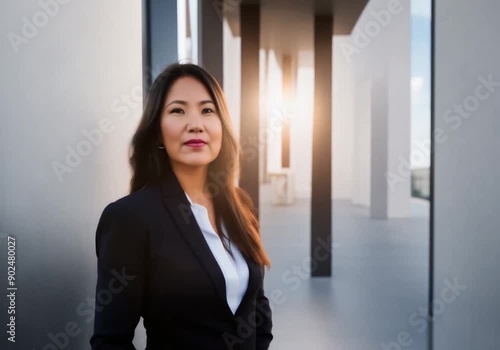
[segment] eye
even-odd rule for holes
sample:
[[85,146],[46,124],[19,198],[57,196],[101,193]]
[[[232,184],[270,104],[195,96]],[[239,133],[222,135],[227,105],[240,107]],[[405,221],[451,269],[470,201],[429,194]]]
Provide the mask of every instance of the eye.
[[172,113],[178,114],[183,113],[183,110],[179,108],[175,108],[171,110],[171,114]]
[[206,113],[215,113],[213,109],[211,108],[206,108],[202,110],[205,111],[209,111]]

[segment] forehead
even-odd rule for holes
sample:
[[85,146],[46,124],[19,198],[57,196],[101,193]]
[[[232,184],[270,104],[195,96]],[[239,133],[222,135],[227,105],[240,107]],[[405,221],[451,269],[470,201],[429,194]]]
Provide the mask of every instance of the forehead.
[[210,99],[210,94],[207,88],[198,80],[192,77],[181,77],[174,82],[170,90],[167,95],[167,100],[181,99],[184,100],[191,100]]

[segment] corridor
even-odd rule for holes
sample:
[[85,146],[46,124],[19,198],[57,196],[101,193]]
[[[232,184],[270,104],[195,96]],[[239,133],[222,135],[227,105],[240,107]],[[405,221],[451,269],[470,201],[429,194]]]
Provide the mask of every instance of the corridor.
[[[428,202],[412,198],[412,217],[403,219],[377,220],[370,219],[366,208],[350,205],[348,201],[333,201],[333,278],[314,278],[304,277],[308,265],[309,249],[310,203],[305,199],[299,199],[291,207],[277,207],[271,205],[269,185],[262,185],[261,190],[260,212],[261,228],[264,242],[273,264],[265,279],[265,290],[272,303],[274,312],[274,338],[272,350],[326,349],[355,350],[389,349],[426,350],[427,330],[423,331],[425,319],[419,315],[409,321],[409,316],[427,306],[428,270]],[[399,348],[392,343],[397,341],[402,340]]]

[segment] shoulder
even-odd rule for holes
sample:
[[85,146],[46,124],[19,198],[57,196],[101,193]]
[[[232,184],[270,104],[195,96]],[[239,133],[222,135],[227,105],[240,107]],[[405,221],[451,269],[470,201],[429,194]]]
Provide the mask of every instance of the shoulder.
[[161,203],[161,196],[155,187],[151,186],[119,198],[105,206],[98,221],[96,235],[97,249],[101,246],[106,246],[105,242],[109,243],[119,241],[122,247],[128,241],[130,248],[139,243],[146,237],[145,233],[150,230],[152,219],[159,212],[155,209],[157,206],[156,202]]
[[119,198],[114,201],[107,204],[103,211],[103,216],[106,215],[124,217],[128,217],[128,219],[134,218],[137,220],[145,219],[148,212],[151,212],[154,207],[161,205],[161,191],[159,186],[147,186],[147,187]]
[[106,205],[98,222],[95,237],[95,245],[99,266],[108,268],[115,268],[120,269],[125,266],[128,271],[141,272],[148,250],[148,244],[150,237],[150,227],[149,217],[144,216],[148,208],[141,208],[140,205],[153,197],[154,191],[149,194],[150,190],[142,190],[122,197]]

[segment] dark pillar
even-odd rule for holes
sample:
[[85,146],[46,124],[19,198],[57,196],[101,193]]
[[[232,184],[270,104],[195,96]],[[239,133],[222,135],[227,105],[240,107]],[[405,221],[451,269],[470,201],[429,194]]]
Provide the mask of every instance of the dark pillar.
[[[283,95],[283,99],[285,103],[286,108],[285,113],[290,113],[290,104],[292,100],[292,66],[291,55],[287,54],[288,55],[283,55],[282,62],[282,77]],[[282,139],[281,137],[282,145],[282,168],[290,168],[290,127],[288,118],[285,118],[282,127]]]
[[[314,65],[315,78],[314,95],[314,114],[313,137],[312,172],[311,222],[311,276],[331,276],[332,208],[332,190],[331,186],[332,166],[332,64],[332,49],[333,19],[332,15],[316,15],[314,22],[314,48],[315,52]],[[325,260],[325,248],[328,252]]]
[[202,66],[215,77],[221,86],[223,86],[223,18],[219,17],[218,9],[211,1],[199,0],[198,2],[199,14],[199,22],[198,26],[199,30],[199,61],[201,66]]
[[250,194],[250,195],[258,214],[259,200],[259,59],[260,37],[260,5],[256,4],[242,4],[240,10],[241,54],[241,105],[240,140],[242,149],[241,170],[239,185]]
[[143,0],[143,77],[144,97],[146,97],[149,88],[154,80],[163,69],[168,65],[178,61],[177,38],[177,0]]

